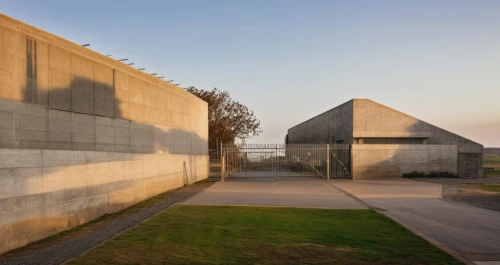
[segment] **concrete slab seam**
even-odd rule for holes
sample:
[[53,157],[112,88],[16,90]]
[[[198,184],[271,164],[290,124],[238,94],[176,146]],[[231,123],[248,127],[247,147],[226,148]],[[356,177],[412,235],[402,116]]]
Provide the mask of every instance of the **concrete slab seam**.
[[354,195],[338,187],[323,180],[322,179],[322,183],[323,183],[332,189],[339,191],[345,195],[353,199],[359,203],[363,205],[369,209],[373,210],[386,211],[385,209],[375,207],[364,201],[360,199]]

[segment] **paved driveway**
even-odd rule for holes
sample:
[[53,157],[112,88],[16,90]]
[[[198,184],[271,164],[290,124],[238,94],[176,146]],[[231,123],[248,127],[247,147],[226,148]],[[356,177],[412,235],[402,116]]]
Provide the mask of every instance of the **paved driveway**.
[[[403,179],[396,180],[366,180],[354,181],[332,180],[327,182],[352,194],[375,207],[384,209],[383,213],[395,220],[424,234],[472,261],[500,261],[500,212],[492,211],[448,201],[441,199],[441,185]],[[486,264],[500,264],[495,262]]]
[[315,179],[300,179],[302,180],[246,181],[232,181],[218,182],[183,203],[190,204],[215,205],[235,205],[258,206],[300,207],[305,208],[347,209],[367,209],[365,206],[326,184],[325,182]]

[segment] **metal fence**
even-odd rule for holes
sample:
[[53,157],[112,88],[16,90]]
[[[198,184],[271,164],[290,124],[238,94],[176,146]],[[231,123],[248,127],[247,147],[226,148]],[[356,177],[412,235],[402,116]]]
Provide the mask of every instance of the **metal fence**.
[[210,148],[209,153],[209,180],[215,181],[220,180],[221,180],[222,160],[222,156],[220,151],[218,150],[211,150]]
[[247,179],[268,179],[301,178],[350,178],[349,170],[350,166],[350,145],[305,144],[246,144],[244,145],[224,145],[222,153],[221,170],[222,180]]

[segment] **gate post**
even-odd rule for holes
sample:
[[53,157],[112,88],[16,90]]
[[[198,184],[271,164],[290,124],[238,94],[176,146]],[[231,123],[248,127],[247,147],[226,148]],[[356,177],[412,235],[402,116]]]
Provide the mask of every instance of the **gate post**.
[[330,145],[328,144],[326,144],[326,153],[327,151],[326,158],[326,168],[327,166],[326,171],[327,179],[330,179]]
[[221,159],[221,182],[224,182],[226,170],[225,157],[224,153],[223,152]]

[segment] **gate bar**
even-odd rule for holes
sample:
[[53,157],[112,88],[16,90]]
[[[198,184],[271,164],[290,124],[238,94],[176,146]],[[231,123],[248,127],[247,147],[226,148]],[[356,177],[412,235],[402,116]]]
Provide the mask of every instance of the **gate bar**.
[[326,144],[326,171],[327,179],[330,179],[330,148],[329,144]]

